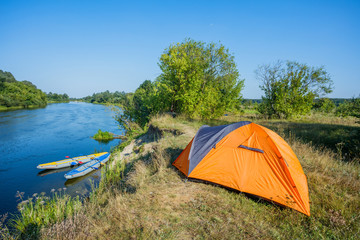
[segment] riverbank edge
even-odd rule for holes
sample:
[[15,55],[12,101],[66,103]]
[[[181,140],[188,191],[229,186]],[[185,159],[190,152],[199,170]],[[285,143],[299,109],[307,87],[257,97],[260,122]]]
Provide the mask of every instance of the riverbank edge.
[[26,109],[31,109],[44,108],[48,105],[30,105],[25,107],[23,106],[18,106],[10,107],[0,106],[0,112],[12,111]]
[[18,110],[35,109],[46,108],[47,106],[47,105],[59,103],[68,103],[71,101],[48,101],[46,105],[30,105],[25,107],[23,106],[14,106],[12,107],[0,106],[0,112],[13,111]]

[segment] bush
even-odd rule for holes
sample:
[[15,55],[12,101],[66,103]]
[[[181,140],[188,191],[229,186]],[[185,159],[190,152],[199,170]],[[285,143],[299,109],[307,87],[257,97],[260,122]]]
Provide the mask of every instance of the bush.
[[317,111],[321,112],[328,113],[332,112],[336,107],[335,103],[331,100],[328,98],[321,98],[317,100],[314,105],[313,108],[314,109]]
[[344,103],[340,104],[335,113],[336,113],[337,116],[348,117],[346,116],[351,116],[355,117],[360,118],[360,95],[358,98],[354,98],[349,101],[345,101]]
[[108,141],[113,139],[114,138],[113,134],[110,133],[106,131],[104,132],[99,129],[97,133],[93,136],[93,139],[100,141]]

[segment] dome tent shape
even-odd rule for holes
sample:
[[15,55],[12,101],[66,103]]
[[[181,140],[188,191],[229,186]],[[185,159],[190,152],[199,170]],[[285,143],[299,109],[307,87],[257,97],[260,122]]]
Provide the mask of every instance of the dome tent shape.
[[278,135],[274,132],[260,125],[247,121],[243,121],[237,123],[226,125],[211,127],[205,125],[200,128],[194,137],[183,151],[173,163],[180,171],[190,178],[203,180],[225,186],[269,200],[284,206],[289,207],[310,216],[310,211],[307,179],[295,154],[287,143]]

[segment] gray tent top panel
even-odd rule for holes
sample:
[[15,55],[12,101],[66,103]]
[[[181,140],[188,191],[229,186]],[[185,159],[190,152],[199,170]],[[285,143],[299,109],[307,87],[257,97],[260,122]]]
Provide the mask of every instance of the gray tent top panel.
[[211,149],[215,147],[218,142],[231,132],[240,127],[247,125],[251,123],[250,121],[240,121],[242,122],[235,123],[228,125],[223,125],[219,126],[211,127],[205,125],[200,128],[194,138],[189,155],[189,167],[188,176],[192,171],[205,156],[209,153]]

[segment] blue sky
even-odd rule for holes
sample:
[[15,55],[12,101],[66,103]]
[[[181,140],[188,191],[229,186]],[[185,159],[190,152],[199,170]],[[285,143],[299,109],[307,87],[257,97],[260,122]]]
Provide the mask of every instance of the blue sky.
[[161,54],[170,44],[181,42],[186,38],[207,42],[221,42],[234,55],[241,77],[245,79],[245,87],[242,93],[245,98],[260,98],[262,94],[254,72],[259,65],[270,63],[280,60],[293,60],[313,66],[324,66],[334,81],[334,92],[328,96],[342,98],[355,97],[360,94],[360,1],[185,1],[80,1],[72,0],[32,1],[0,0],[0,69],[12,72],[17,80],[29,80],[46,92],[68,93],[72,97],[81,97],[105,90],[132,92],[146,79],[154,80],[161,72],[157,64]]

